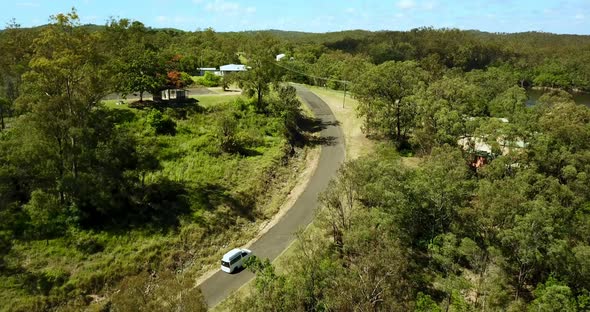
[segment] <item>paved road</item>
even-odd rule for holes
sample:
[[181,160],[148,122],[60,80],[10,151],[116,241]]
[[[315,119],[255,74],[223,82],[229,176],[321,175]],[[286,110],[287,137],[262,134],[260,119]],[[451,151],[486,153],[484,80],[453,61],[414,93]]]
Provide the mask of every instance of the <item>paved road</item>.
[[[336,122],[335,118],[327,104],[314,94],[302,86],[295,85],[298,94],[312,110],[317,118],[321,119],[325,128],[321,131],[320,136],[326,144],[322,145],[318,166],[305,189],[289,211],[266,233],[249,247],[257,257],[273,260],[294,240],[294,233],[299,229],[307,226],[313,219],[315,210],[318,204],[317,199],[319,193],[325,189],[330,179],[334,177],[345,156],[344,139],[342,131]],[[219,271],[203,282],[200,286],[209,307],[214,307],[236,290],[253,278],[253,274],[245,270],[235,274],[229,274]]]

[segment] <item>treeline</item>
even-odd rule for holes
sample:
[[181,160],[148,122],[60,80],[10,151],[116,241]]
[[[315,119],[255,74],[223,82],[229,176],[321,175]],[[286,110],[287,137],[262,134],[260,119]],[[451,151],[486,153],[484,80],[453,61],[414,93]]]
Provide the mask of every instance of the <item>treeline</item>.
[[[426,156],[420,169],[405,168],[391,150],[348,164],[321,199],[324,207],[319,218],[320,234],[331,239],[315,242],[302,236],[297,261],[287,276],[275,273],[269,264],[257,263],[257,292],[244,307],[261,310],[442,309],[466,310],[587,309],[588,295],[588,208],[589,108],[575,105],[567,92],[553,90],[541,98],[535,108],[526,107],[526,86],[589,90],[588,36],[561,36],[541,33],[501,34],[426,28],[403,32],[371,32],[357,31],[322,34],[271,32],[216,33],[211,29],[193,32],[151,29],[136,20],[111,20],[103,27],[80,26],[75,11],[54,16],[50,25],[22,30],[14,20],[0,34],[0,256],[0,272],[5,283],[0,298],[23,310],[56,308],[75,300],[71,310],[89,305],[96,293],[108,297],[104,309],[169,306],[203,308],[198,292],[188,291],[192,301],[166,302],[172,292],[186,291],[186,275],[174,283],[156,278],[184,269],[196,260],[219,251],[226,238],[219,229],[234,229],[234,236],[250,221],[269,216],[257,209],[276,175],[277,164],[287,162],[297,145],[306,143],[294,88],[278,84],[284,80],[350,90],[357,99],[365,133],[372,138],[392,143],[399,152]],[[250,98],[208,110],[193,103],[180,107],[166,107],[157,97],[163,89],[188,87],[200,67],[214,67],[230,63],[245,63],[251,68],[241,75],[224,77],[223,84],[237,83]],[[100,99],[111,92],[140,95],[136,108],[149,108],[135,113],[105,108]],[[55,265],[73,257],[100,259],[85,269]],[[147,247],[138,253],[133,241],[120,248],[120,238],[132,230]],[[33,267],[25,267],[21,259],[47,256],[52,266],[33,261]],[[479,156],[489,157],[490,164],[482,169],[474,169]],[[269,152],[266,162],[246,161]],[[122,280],[120,296],[109,293]],[[489,147],[485,155],[477,154],[483,142]],[[130,263],[111,262],[125,254]],[[154,101],[143,101],[144,92],[152,93]],[[277,65],[275,55],[281,53],[288,55]],[[464,153],[459,149],[460,139],[467,142]]]
[[[443,67],[467,72],[476,69],[484,69],[490,66],[497,67],[508,66],[519,79],[521,87],[546,87],[585,91],[590,90],[590,81],[588,75],[588,66],[590,39],[586,36],[574,36],[543,33],[496,34],[446,29],[420,28],[405,32],[384,31],[380,32],[361,32],[357,31],[323,34],[311,34],[307,37],[300,35],[288,42],[286,48],[294,59],[292,65],[296,69],[322,77],[355,82],[355,72],[362,69],[363,63],[379,64],[389,61],[417,61],[429,68]],[[293,76],[303,82],[318,84],[333,83],[332,87],[343,89],[343,85],[302,76]],[[279,34],[286,38],[292,38],[287,34]]]
[[[80,25],[77,13],[73,11],[52,16],[50,25],[33,29],[22,29],[13,21],[0,35],[0,219],[0,308],[18,311],[79,310],[93,304],[103,310],[124,311],[128,310],[205,309],[203,298],[191,283],[222,249],[230,231],[231,242],[240,245],[259,221],[273,215],[275,207],[269,201],[285,192],[292,158],[304,157],[303,147],[309,142],[300,125],[302,116],[294,87],[280,83],[280,72],[274,64],[274,53],[265,53],[279,41],[261,34],[255,41],[243,42],[222,38],[209,29],[188,39],[178,31],[149,29],[139,22],[124,19],[108,21],[106,27],[94,28]],[[239,62],[237,50],[247,54],[251,69],[231,81],[240,85],[246,97],[218,97],[218,103],[200,105],[196,99],[165,101],[160,97],[162,90],[187,88],[192,82],[191,74],[205,61],[214,63]],[[107,106],[103,100],[110,93],[139,95],[139,100],[120,106],[113,101]],[[145,92],[151,93],[151,100],[143,98]],[[267,191],[279,183],[274,193]],[[193,55],[203,56],[200,62]]]
[[[256,260],[248,265],[257,275],[250,297],[235,300],[233,307],[253,311],[569,311],[587,311],[590,307],[590,263],[588,259],[590,248],[590,199],[588,190],[590,170],[590,108],[556,97],[545,96],[544,103],[533,108],[523,108],[514,122],[525,128],[509,130],[517,132],[519,137],[530,136],[526,144],[493,158],[487,165],[476,170],[473,165],[473,150],[460,148],[452,143],[437,142],[416,168],[404,165],[394,146],[384,144],[375,154],[346,163],[322,196],[314,231],[299,234],[294,254],[282,264],[282,272],[278,273],[270,263]],[[507,129],[499,122],[489,126],[483,136]],[[439,111],[445,116],[453,116],[460,112],[443,108]],[[468,103],[454,102],[459,109]],[[434,101],[446,101],[443,97]]]
[[[458,66],[444,63],[435,53],[423,58],[415,55],[409,60],[374,62],[365,55],[340,52],[326,53],[317,60],[333,70],[332,87],[343,87],[340,74],[350,69],[348,88],[359,103],[357,108],[366,135],[385,143],[375,154],[347,163],[322,196],[315,231],[299,234],[295,254],[283,264],[281,274],[268,262],[256,260],[249,264],[256,277],[251,296],[235,300],[233,308],[262,311],[584,311],[589,310],[590,264],[587,259],[589,249],[590,199],[588,191],[590,168],[590,108],[575,103],[568,92],[553,89],[545,93],[534,106],[527,106],[526,86],[533,84],[514,63],[502,60],[509,53],[478,65]],[[553,55],[535,38],[550,38],[574,51],[573,38],[542,34],[530,34],[534,39],[524,43]],[[450,31],[482,42],[519,35],[495,35]],[[399,154],[423,156],[416,167],[404,166]],[[581,73],[576,70],[562,68],[563,74],[572,77]],[[582,58],[586,51],[577,51],[569,61]],[[526,63],[527,57],[511,56]],[[472,55],[466,59],[483,60]],[[355,49],[367,49],[363,44]],[[438,32],[427,29],[420,32]]]

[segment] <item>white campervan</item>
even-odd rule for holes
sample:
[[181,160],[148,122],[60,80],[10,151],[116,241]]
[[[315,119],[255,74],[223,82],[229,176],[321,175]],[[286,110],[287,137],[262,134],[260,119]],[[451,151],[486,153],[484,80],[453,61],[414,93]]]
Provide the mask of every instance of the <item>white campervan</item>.
[[250,257],[251,251],[247,249],[243,249],[235,248],[228,252],[222,257],[221,264],[221,270],[228,273],[232,273],[235,269],[243,266],[245,260]]

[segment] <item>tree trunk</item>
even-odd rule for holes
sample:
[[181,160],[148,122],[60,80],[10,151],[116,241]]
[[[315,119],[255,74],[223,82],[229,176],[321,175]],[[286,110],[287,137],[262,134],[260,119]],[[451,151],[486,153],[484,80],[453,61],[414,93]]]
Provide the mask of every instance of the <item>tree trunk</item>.
[[257,104],[259,108],[260,111],[262,111],[262,98],[263,96],[262,91],[262,87],[259,83],[258,88],[258,93]]
[[140,102],[143,102],[143,95],[144,91],[140,91]]
[[76,139],[73,137],[71,137],[71,147],[73,152],[72,166],[72,172],[74,176],[74,180],[78,178],[78,165],[77,161],[78,161],[77,157],[76,144]]
[[401,123],[400,108],[401,102],[399,99],[396,106],[396,115],[397,119],[396,122],[397,138],[398,142],[402,143],[401,142]]
[[0,131],[4,130],[5,128],[4,115],[4,111],[2,107],[0,107]]
[[63,181],[64,175],[65,163],[64,156],[64,152],[62,142],[62,141],[58,136],[57,140],[59,148],[59,152],[60,164],[58,168],[59,177],[60,181],[59,188],[60,203],[63,205],[65,202],[65,195],[62,184],[60,183]]

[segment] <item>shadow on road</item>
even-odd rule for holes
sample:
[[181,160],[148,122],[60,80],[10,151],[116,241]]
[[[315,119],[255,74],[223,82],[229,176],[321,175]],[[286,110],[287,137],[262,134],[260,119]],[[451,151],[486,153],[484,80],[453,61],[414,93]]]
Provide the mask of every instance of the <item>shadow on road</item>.
[[331,136],[327,136],[320,137],[316,135],[329,127],[334,126],[336,127],[340,125],[340,121],[325,121],[320,118],[308,117],[301,117],[298,124],[303,134],[301,140],[301,146],[315,146],[320,145],[331,146],[337,143],[336,137]]

